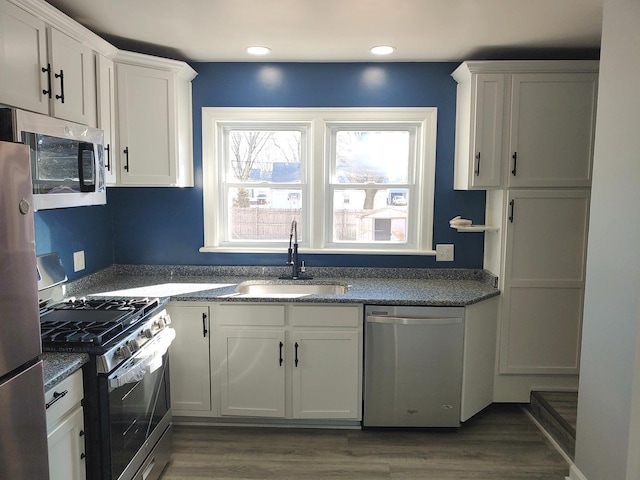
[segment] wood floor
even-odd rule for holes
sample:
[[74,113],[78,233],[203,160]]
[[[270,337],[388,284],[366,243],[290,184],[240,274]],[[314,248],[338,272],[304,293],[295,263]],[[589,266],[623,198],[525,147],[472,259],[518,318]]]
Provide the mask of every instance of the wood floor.
[[329,479],[368,480],[385,479],[404,480],[408,479],[563,480],[568,473],[568,465],[563,458],[548,442],[545,437],[518,406],[495,404],[476,416],[458,430],[406,429],[338,430],[229,427],[209,427],[175,426],[172,460],[160,480],[215,479]]

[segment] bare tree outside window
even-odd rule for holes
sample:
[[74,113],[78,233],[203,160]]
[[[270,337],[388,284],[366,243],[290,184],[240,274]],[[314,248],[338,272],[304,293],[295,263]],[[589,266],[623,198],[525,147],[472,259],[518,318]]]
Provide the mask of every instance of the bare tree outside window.
[[302,199],[301,180],[301,165],[302,135],[300,131],[260,130],[229,130],[228,137],[230,170],[228,174],[229,183],[235,185],[228,190],[230,203],[232,207],[230,213],[230,226],[231,238],[235,240],[262,240],[269,241],[286,239],[292,219],[301,222]]

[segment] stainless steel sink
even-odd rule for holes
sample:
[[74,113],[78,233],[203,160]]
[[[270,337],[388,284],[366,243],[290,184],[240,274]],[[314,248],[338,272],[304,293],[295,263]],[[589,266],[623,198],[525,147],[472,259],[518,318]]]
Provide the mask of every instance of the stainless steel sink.
[[236,288],[236,292],[240,294],[247,295],[267,296],[270,295],[299,295],[322,294],[344,294],[348,292],[348,285],[340,284],[320,284],[298,283],[255,283],[246,282],[239,284]]

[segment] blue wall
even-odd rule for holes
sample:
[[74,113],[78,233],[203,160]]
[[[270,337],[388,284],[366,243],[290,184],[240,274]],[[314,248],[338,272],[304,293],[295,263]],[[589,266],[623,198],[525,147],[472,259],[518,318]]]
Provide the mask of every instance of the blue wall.
[[[247,254],[201,253],[197,250],[203,245],[201,107],[360,107],[364,106],[438,107],[434,243],[455,243],[455,262],[437,262],[431,256],[367,255],[304,255],[307,265],[482,268],[483,234],[460,234],[449,228],[447,221],[458,214],[480,223],[484,220],[485,192],[458,192],[453,190],[453,170],[456,84],[450,75],[458,63],[339,63],[335,64],[293,63],[194,63],[193,68],[199,73],[193,83],[193,108],[195,188],[112,188],[108,189],[107,208],[112,221],[113,263],[126,264],[262,265],[282,265],[286,254]],[[65,238],[54,235],[50,242],[52,248],[71,252],[69,232],[79,236],[73,241],[88,246],[96,239],[89,231],[102,229],[97,220],[84,218],[86,229],[80,231],[67,225],[68,213],[48,212],[37,221],[36,228],[40,230],[42,224],[57,223]],[[100,264],[107,261],[103,256],[92,253]],[[89,211],[103,207],[82,207]],[[42,236],[38,231],[37,243]]]
[[[74,279],[89,273],[97,271],[113,264],[112,218],[108,206],[92,206],[39,211],[35,213],[36,251],[38,255],[54,252],[60,252],[62,262],[69,279]],[[85,270],[75,273],[73,269],[73,251],[85,250]]]

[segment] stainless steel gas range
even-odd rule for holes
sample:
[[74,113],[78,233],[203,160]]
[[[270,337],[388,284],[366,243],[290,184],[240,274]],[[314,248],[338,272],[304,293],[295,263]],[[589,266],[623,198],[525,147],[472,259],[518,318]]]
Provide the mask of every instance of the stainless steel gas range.
[[89,354],[89,362],[83,367],[86,463],[88,480],[153,480],[159,477],[170,457],[171,445],[171,416],[168,349],[175,335],[165,308],[165,301],[157,298],[92,298],[72,298],[45,306],[41,312],[41,331],[43,351],[85,353]]

